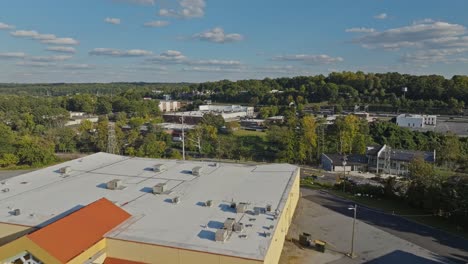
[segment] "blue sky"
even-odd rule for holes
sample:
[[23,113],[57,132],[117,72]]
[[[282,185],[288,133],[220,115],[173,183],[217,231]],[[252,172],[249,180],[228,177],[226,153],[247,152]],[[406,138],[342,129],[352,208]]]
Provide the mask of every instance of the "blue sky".
[[242,79],[323,74],[333,71],[348,71],[381,72],[396,71],[414,74],[440,74],[448,76],[468,73],[468,0],[353,0],[332,0],[322,1],[300,0],[114,0],[16,0],[0,2],[0,82],[110,82],[125,81],[178,82],[182,81],[197,82],[225,79]]

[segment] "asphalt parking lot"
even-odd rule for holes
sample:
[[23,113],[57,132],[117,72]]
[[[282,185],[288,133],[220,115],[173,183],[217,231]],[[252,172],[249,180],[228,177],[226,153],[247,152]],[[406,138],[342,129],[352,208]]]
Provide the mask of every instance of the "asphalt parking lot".
[[[330,204],[318,204],[322,202],[314,202],[317,196],[321,196],[321,191],[302,189],[302,198],[298,206],[293,224],[288,233],[288,240],[285,244],[280,264],[301,264],[324,263],[340,264],[345,263],[397,263],[401,264],[408,263],[425,264],[448,263],[464,263],[464,252],[466,253],[463,240],[456,246],[449,243],[439,243],[435,239],[431,245],[433,247],[440,245],[440,254],[409,241],[398,234],[392,234],[380,226],[361,220],[356,221],[355,250],[357,257],[352,259],[345,255],[350,251],[352,228],[352,212],[346,208],[350,205],[346,202],[330,200]],[[297,242],[290,242],[294,239],[297,240],[300,233],[307,232],[312,235],[312,240],[319,239],[327,242],[327,249],[325,253],[321,253],[312,249],[305,249],[300,247]],[[425,237],[427,243],[431,243],[432,237]],[[328,199],[327,193],[322,199]]]

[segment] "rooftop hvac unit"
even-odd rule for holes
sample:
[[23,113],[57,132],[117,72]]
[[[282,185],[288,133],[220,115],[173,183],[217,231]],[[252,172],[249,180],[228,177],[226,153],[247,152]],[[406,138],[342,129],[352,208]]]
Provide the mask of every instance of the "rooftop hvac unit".
[[163,194],[166,190],[166,185],[167,187],[166,183],[159,183],[153,187],[153,193],[156,194]]
[[174,204],[178,204],[180,202],[180,198],[179,197],[175,197],[172,199],[172,203]]
[[167,171],[167,166],[163,164],[157,164],[153,167],[153,171],[158,172],[162,172]]
[[118,179],[116,179],[109,181],[107,184],[107,189],[111,190],[115,190],[123,188],[122,187],[122,181]]
[[223,228],[222,229],[218,229],[215,234],[215,241],[222,242],[223,242],[227,239],[228,235],[228,230]]
[[224,223],[224,228],[228,230],[233,230],[233,227],[235,223],[236,223],[234,218],[227,218]]
[[69,174],[71,172],[71,168],[70,166],[66,166],[66,167],[59,168],[61,169],[59,170],[61,174]]
[[269,212],[271,212],[272,208],[272,205],[268,204],[266,207],[266,211]]
[[201,176],[202,172],[202,170],[203,168],[199,166],[195,167],[192,169],[192,175],[197,176]]
[[235,223],[233,227],[233,231],[238,232],[242,232],[244,230],[244,226],[243,223]]
[[17,216],[19,216],[21,213],[20,209],[15,209],[12,211],[12,215]]
[[236,208],[236,212],[239,213],[245,213],[247,210],[248,205],[249,204],[245,203],[242,202],[238,204]]

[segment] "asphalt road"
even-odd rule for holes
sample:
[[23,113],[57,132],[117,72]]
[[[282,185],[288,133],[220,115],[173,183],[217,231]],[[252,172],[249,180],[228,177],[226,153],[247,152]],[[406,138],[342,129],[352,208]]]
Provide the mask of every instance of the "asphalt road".
[[[387,232],[393,235],[430,251],[445,258],[447,262],[458,263],[468,263],[468,241],[460,237],[423,225],[395,216],[381,212],[362,206],[358,205],[357,218],[362,221],[379,229]],[[322,191],[310,190],[306,190],[304,198],[336,212],[350,217],[353,211],[348,209],[352,202],[332,195]]]

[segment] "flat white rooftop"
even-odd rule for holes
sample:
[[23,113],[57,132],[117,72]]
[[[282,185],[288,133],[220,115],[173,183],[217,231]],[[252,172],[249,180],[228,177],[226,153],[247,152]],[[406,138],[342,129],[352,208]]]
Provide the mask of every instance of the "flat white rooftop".
[[[282,212],[293,182],[298,175],[296,166],[286,164],[252,165],[150,159],[125,157],[103,153],[99,153],[12,178],[0,183],[0,222],[31,226],[42,226],[62,216],[103,197],[108,199],[134,216],[121,226],[105,236],[112,238],[140,242],[253,259],[263,260],[272,238],[264,235],[265,232],[275,232],[278,219],[274,217],[274,211]],[[215,231],[222,227],[226,218],[234,218],[245,225],[252,225],[241,232],[248,237],[243,237],[238,233],[234,233],[224,242],[215,242]],[[272,212],[255,215],[236,213],[230,206],[231,201],[249,203],[249,208],[272,206]],[[166,183],[169,191],[165,194],[159,195],[152,194],[152,187],[159,183]],[[106,183],[114,179],[120,179],[125,188],[118,190],[110,190],[106,188]],[[203,172],[201,176],[191,175],[191,169],[201,165]],[[157,164],[164,164],[168,170],[161,172],[156,172],[151,169]],[[69,165],[72,171],[67,175],[61,175],[60,168]],[[180,203],[176,204],[171,203],[171,198],[180,197]],[[212,207],[202,206],[208,199],[213,201]],[[13,209],[21,209],[21,215],[12,215]],[[275,228],[267,230],[271,225]]]

